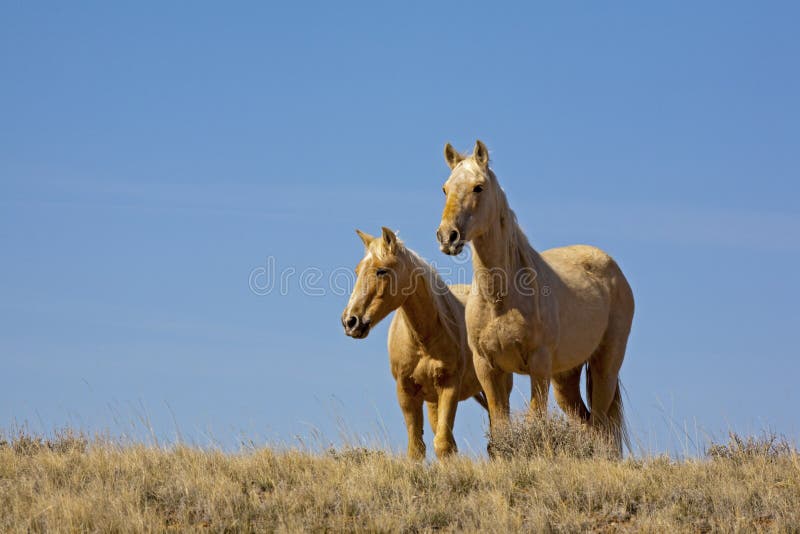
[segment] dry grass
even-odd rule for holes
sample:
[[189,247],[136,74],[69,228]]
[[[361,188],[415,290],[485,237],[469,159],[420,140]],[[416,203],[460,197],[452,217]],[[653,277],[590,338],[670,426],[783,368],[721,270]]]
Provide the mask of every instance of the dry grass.
[[[476,531],[500,532],[526,530],[580,531],[742,531],[765,530],[794,531],[800,523],[800,459],[793,449],[767,437],[748,441],[735,436],[729,443],[709,449],[710,458],[676,462],[665,457],[615,461],[582,442],[580,432],[558,420],[533,437],[552,441],[547,447],[502,445],[510,448],[506,458],[489,461],[458,457],[444,463],[414,463],[389,453],[366,449],[331,450],[322,455],[290,450],[257,449],[235,454],[179,446],[163,448],[134,445],[122,446],[65,432],[47,440],[22,433],[0,444],[0,531],[193,531],[205,529],[216,531]],[[529,440],[517,427],[516,440]]]
[[602,435],[594,432],[584,425],[563,415],[555,415],[545,418],[530,418],[525,415],[516,416],[503,430],[494,432],[489,446],[494,456],[507,459],[514,458],[545,458],[554,459],[561,458],[584,459],[615,459],[618,455],[613,445]]

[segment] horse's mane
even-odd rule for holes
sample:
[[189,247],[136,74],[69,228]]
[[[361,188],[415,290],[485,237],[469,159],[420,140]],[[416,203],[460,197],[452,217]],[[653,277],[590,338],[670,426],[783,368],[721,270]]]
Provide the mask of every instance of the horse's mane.
[[[536,318],[540,320],[540,305],[539,300],[541,296],[538,279],[541,273],[542,261],[541,256],[533,247],[519,224],[516,214],[510,207],[506,194],[500,185],[494,172],[488,168],[488,175],[493,182],[497,193],[497,203],[501,226],[507,229],[508,234],[505,263],[512,270],[509,274],[513,277],[518,276],[522,269],[529,269],[536,273],[530,280],[525,279],[527,284],[529,282],[534,293],[535,312]],[[508,280],[513,284],[516,280]]]
[[434,308],[443,327],[452,339],[459,340],[462,334],[455,317],[460,313],[458,309],[461,305],[457,298],[450,290],[435,268],[416,252],[406,246],[398,238],[399,251],[405,252],[414,270],[421,273],[421,278],[427,285],[428,292],[431,296]]

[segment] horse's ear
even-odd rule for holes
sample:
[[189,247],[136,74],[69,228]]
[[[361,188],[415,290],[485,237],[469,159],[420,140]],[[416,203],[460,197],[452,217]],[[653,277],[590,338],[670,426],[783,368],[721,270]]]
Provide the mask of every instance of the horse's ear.
[[473,153],[473,156],[478,165],[484,168],[488,168],[489,160],[489,153],[487,148],[485,144],[481,141],[477,139]]
[[445,146],[444,151],[445,159],[447,163],[451,170],[455,168],[465,157],[453,148],[453,147],[449,142]]
[[366,247],[368,248],[370,244],[375,238],[375,237],[370,235],[363,232],[356,228],[356,232],[361,239],[365,246]]
[[382,227],[382,236],[384,244],[391,253],[395,253],[397,242],[397,238],[394,232],[386,227]]

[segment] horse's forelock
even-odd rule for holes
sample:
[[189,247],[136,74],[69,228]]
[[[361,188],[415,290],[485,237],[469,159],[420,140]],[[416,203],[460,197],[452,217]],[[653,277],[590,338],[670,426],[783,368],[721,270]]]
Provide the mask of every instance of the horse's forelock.
[[481,168],[472,156],[469,156],[457,164],[452,171],[450,175],[454,175],[457,173],[462,173],[479,174],[483,172]]
[[[385,242],[382,238],[377,237],[370,245],[364,258],[366,260],[373,257],[380,261],[384,261],[390,253]],[[405,249],[402,239],[396,238],[396,253],[404,249]]]

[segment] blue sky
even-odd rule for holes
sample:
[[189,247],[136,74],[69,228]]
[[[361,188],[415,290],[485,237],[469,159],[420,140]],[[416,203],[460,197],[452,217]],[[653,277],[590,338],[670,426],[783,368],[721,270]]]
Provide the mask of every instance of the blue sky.
[[[398,229],[407,244],[444,269],[458,266],[438,251],[434,237],[443,202],[440,187],[447,174],[441,151],[447,140],[466,151],[478,137],[489,145],[495,170],[532,243],[540,249],[574,243],[596,244],[616,257],[634,288],[638,309],[622,374],[633,431],[645,449],[686,449],[685,428],[692,440],[734,429],[749,432],[770,428],[798,439],[798,359],[800,232],[800,83],[797,3],[753,2],[463,3],[269,5],[265,3],[38,3],[6,1],[0,9],[0,428],[22,423],[42,432],[68,423],[92,431],[140,433],[147,418],[158,436],[235,446],[239,437],[288,443],[317,431],[335,441],[340,418],[354,435],[382,435],[391,446],[403,447],[405,435],[385,352],[386,321],[361,342],[344,337],[338,320],[348,296],[304,294],[297,277],[289,280],[288,291],[259,295],[249,288],[249,274],[274,257],[278,270],[317,268],[325,275],[356,264],[363,250],[353,228],[375,233],[383,225]],[[462,450],[483,451],[485,418],[473,402],[460,408],[455,432]],[[513,397],[521,408],[530,386],[519,377]]]

